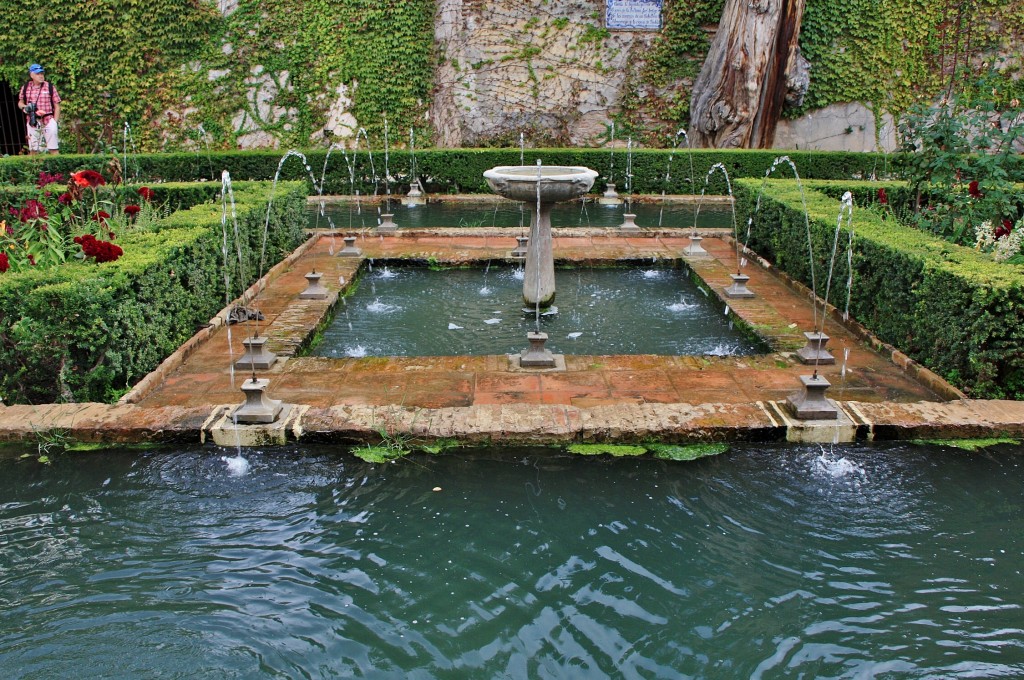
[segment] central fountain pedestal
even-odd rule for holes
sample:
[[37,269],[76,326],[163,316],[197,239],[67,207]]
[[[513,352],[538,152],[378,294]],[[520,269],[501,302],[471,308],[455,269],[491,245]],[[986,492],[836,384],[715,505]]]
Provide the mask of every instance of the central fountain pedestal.
[[524,269],[523,300],[527,307],[535,309],[546,309],[553,304],[556,296],[550,215],[553,204],[579,197],[590,189],[598,173],[585,167],[539,166],[500,166],[484,172],[484,176],[492,190],[507,198],[524,202],[533,209]]

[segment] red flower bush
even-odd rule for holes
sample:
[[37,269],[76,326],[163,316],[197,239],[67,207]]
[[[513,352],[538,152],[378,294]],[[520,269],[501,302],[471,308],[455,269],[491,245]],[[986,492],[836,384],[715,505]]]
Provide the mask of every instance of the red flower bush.
[[888,205],[888,199],[886,191],[884,187],[878,189],[877,193],[877,197],[879,204],[884,205]]
[[75,201],[69,192],[66,192],[59,195],[57,201],[63,205],[70,205]]
[[52,174],[42,170],[39,174],[37,182],[37,188],[42,188],[52,183],[64,182],[65,180],[64,176],[59,173]]
[[90,187],[94,188],[98,186],[107,184],[104,178],[99,172],[91,170],[83,170],[72,174],[73,181],[80,187]]
[[139,205],[129,204],[124,207],[124,214],[130,218],[135,218],[141,209]]
[[153,200],[154,195],[154,191],[148,187],[144,186],[138,189],[138,193],[144,200],[149,201]]
[[28,199],[18,214],[19,220],[24,223],[34,219],[41,219],[45,220],[47,216],[47,211],[44,205],[35,199]]
[[993,233],[994,237],[997,239],[1001,238],[1010,234],[1013,228],[1013,224],[1011,220],[1007,218],[1003,218],[1000,226],[996,227]]
[[74,238],[74,242],[80,245],[86,257],[93,257],[97,263],[110,262],[116,261],[123,253],[123,249],[113,243],[98,240],[91,233]]
[[979,181],[970,181],[968,188],[968,192],[971,197],[978,199],[983,198],[984,194],[979,190]]
[[6,253],[0,253],[0,273],[4,273],[10,269],[10,264],[8,256]]

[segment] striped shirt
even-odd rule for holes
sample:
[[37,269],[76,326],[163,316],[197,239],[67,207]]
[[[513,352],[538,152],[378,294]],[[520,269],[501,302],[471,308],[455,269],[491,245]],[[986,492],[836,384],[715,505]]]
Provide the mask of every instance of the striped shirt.
[[34,81],[29,81],[22,91],[24,103],[36,103],[37,109],[37,116],[45,123],[43,119],[53,114],[55,104],[60,103],[61,98],[56,89],[53,89],[53,98],[51,99],[50,90],[50,84],[45,81],[37,85]]

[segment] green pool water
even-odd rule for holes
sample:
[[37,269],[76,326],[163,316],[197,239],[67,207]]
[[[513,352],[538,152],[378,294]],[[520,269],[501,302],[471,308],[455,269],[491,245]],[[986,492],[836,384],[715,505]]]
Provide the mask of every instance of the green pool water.
[[685,270],[643,265],[622,268],[557,269],[556,313],[538,316],[522,311],[522,269],[498,263],[490,267],[433,271],[428,268],[376,263],[364,271],[354,294],[346,299],[312,354],[325,357],[485,355],[515,353],[527,346],[527,333],[538,327],[550,337],[546,345],[552,352],[577,355],[642,354],[675,355],[747,355],[766,352],[766,347],[755,338],[735,327],[724,303],[696,286]]
[[1021,589],[1024,560],[1024,474],[1018,446],[971,453],[939,447],[739,445],[721,456],[684,464],[651,459],[578,458],[543,449],[501,448],[436,456],[420,455],[375,467],[339,448],[295,447],[269,451],[196,448],[142,454],[112,450],[60,457],[49,467],[8,454],[0,458],[0,668],[5,678],[136,677],[615,678],[892,678],[1021,677],[1024,673]]

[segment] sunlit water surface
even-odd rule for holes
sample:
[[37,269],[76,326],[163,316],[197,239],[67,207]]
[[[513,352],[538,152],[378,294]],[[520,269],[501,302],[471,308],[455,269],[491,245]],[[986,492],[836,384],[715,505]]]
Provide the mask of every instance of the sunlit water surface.
[[523,313],[523,271],[503,264],[482,268],[433,271],[423,267],[376,265],[364,273],[354,294],[346,300],[312,352],[323,357],[484,355],[514,353],[527,346],[527,333],[538,328],[549,335],[546,347],[553,352],[578,355],[748,355],[767,351],[762,343],[734,326],[726,304],[696,286],[683,270],[650,267],[556,270],[556,314]]
[[1021,609],[1024,474],[1017,449],[978,454],[912,447],[823,449],[818,447],[748,446],[694,463],[564,457],[547,450],[503,450],[407,459],[380,467],[362,463],[341,449],[311,448],[237,452],[209,449],[150,454],[106,452],[61,459],[51,467],[0,457],[0,667],[5,677],[316,677],[334,675],[405,678],[675,677],[1021,677],[1024,672],[1024,614]]

